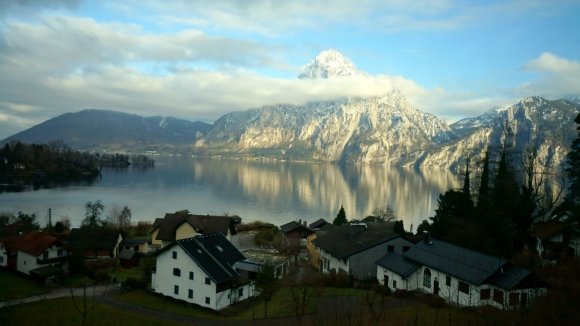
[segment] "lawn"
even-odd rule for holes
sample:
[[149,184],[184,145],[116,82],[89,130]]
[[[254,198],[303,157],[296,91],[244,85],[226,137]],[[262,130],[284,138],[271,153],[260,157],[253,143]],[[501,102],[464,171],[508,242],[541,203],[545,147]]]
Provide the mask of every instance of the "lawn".
[[34,282],[14,274],[4,271],[0,271],[0,301],[4,301],[8,300],[21,298],[46,293],[47,291],[44,287]]
[[[117,299],[123,301],[161,311],[181,315],[213,319],[224,319],[247,320],[269,318],[278,318],[295,316],[296,312],[294,311],[291,288],[283,287],[276,292],[268,303],[268,313],[265,317],[265,304],[261,297],[257,297],[247,301],[244,301],[232,306],[225,310],[218,313],[204,308],[149,293],[145,291],[135,291],[120,295]],[[315,313],[317,309],[317,301],[320,296],[360,296],[364,295],[364,291],[359,289],[339,288],[331,288],[319,289],[311,288],[309,293],[311,297],[305,310],[306,314]]]
[[[77,309],[71,297],[53,300],[43,301],[0,309],[0,319],[3,325],[41,325],[46,326],[55,325],[72,325],[82,325],[83,321],[82,315]],[[181,325],[181,324],[168,320],[145,315],[128,312],[118,309],[98,304],[88,303],[87,306],[86,322],[84,324],[93,325],[120,325],[129,326],[133,325],[137,326],[158,325]],[[77,298],[77,303],[81,308],[80,298]]]

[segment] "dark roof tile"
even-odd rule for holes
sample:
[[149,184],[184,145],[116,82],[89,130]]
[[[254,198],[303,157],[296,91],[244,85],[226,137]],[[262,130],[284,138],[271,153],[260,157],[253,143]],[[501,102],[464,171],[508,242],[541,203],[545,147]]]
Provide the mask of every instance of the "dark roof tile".
[[416,263],[435,269],[472,284],[479,285],[487,279],[507,262],[506,260],[474,251],[455,245],[435,239],[428,241],[422,241],[411,247],[409,251],[402,253],[404,257]]
[[417,270],[421,266],[405,258],[401,255],[394,253],[388,253],[375,263],[405,278]]
[[369,223],[356,225],[347,224],[332,228],[328,228],[325,232],[317,232],[317,238],[312,242],[318,247],[323,249],[338,258],[343,259],[347,258],[352,255],[370,248],[399,236],[393,232],[393,223]]

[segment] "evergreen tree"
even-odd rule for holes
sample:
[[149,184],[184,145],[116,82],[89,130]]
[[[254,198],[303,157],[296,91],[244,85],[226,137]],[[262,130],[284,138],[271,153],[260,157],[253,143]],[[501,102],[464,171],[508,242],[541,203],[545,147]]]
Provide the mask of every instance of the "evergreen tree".
[[480,180],[480,185],[478,193],[478,205],[477,205],[479,209],[483,210],[487,208],[489,203],[489,148],[485,154],[483,165],[483,168]]
[[469,167],[470,161],[469,156],[466,161],[466,165],[465,176],[464,180],[463,191],[462,191],[465,198],[465,201],[471,201],[470,182],[470,174]]
[[336,217],[333,221],[333,224],[336,225],[340,225],[348,223],[345,212],[344,208],[341,204],[341,207]]

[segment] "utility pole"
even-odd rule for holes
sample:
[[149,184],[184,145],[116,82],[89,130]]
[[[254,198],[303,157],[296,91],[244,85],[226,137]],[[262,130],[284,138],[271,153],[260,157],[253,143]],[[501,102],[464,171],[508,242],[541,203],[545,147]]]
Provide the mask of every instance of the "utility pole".
[[48,211],[48,230],[49,232],[52,231],[51,215],[51,208],[49,208]]

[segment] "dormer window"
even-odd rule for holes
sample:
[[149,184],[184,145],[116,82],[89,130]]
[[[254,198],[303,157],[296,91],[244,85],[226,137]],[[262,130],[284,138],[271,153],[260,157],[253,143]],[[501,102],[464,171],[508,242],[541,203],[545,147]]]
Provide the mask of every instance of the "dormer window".
[[223,252],[224,251],[222,247],[218,245],[216,245],[216,249],[220,252]]

